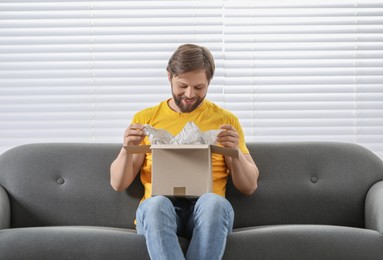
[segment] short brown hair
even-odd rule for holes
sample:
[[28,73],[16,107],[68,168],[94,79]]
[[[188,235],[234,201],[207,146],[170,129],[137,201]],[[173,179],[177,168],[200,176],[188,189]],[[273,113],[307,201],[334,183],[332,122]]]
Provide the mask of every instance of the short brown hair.
[[169,60],[167,68],[171,78],[178,75],[192,71],[201,70],[205,70],[207,79],[209,83],[213,77],[215,69],[214,59],[210,51],[205,47],[200,46],[193,44],[185,44],[178,47]]

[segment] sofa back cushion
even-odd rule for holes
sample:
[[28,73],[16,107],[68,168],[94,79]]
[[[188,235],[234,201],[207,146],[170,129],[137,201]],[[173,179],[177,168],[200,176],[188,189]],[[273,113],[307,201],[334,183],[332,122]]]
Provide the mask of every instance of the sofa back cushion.
[[383,165],[381,159],[368,150],[358,145],[345,143],[323,142],[296,142],[294,143],[249,143],[248,147],[252,156],[259,167],[260,175],[257,192],[250,196],[245,196],[236,191],[231,181],[229,181],[226,194],[233,205],[235,212],[235,228],[264,225],[289,224],[322,224],[364,227],[364,205],[367,192],[372,185],[383,178]]
[[0,156],[0,185],[4,187],[10,197],[11,211],[11,227],[70,225],[89,225],[134,228],[134,221],[136,208],[143,194],[143,189],[138,178],[132,187],[121,193],[114,191],[110,184],[110,164],[116,157],[121,147],[117,144],[31,144],[17,147],[6,152]]
[[[244,195],[237,191],[229,178],[226,195],[235,210],[235,228],[240,228],[263,225],[288,224],[324,224],[364,227],[364,209],[365,197],[369,188],[375,183],[383,179],[383,163],[378,157],[368,150],[358,145],[341,143],[308,142],[296,143],[249,143],[248,147],[261,172],[257,191],[251,196]],[[110,165],[121,148],[121,144],[63,144],[34,144],[19,146],[8,151],[0,156],[0,183],[9,195],[11,206],[11,227],[18,227],[64,225],[86,225],[133,228],[136,209],[143,195],[143,188],[138,177],[126,191],[120,193],[113,190],[110,184]]]

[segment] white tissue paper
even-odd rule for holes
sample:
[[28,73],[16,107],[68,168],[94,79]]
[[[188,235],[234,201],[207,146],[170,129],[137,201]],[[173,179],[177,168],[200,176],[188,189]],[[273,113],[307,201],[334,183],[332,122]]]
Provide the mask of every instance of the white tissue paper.
[[181,131],[180,133],[173,137],[170,133],[163,129],[156,129],[149,125],[148,124],[144,125],[144,134],[148,136],[149,139],[152,144],[207,144],[212,145],[216,143],[217,135],[222,131],[221,129],[217,130],[212,130],[201,132],[197,125],[193,122],[188,122]]

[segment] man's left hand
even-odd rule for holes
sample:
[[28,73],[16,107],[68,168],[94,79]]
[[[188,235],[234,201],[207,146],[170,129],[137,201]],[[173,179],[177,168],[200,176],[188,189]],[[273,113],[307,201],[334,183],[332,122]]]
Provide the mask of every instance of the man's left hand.
[[238,149],[239,139],[239,135],[235,128],[232,126],[228,124],[225,124],[220,127],[223,131],[220,132],[217,137],[217,142],[218,142],[223,146],[227,148],[229,148]]

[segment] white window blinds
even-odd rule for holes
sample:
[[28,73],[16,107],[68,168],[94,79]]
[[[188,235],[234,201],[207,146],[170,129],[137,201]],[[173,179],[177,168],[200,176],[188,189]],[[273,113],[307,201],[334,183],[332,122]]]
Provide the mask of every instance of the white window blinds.
[[177,46],[184,43],[196,43],[208,47],[215,57],[217,69],[208,94],[209,99],[230,110],[238,116],[244,128],[247,141],[337,141],[358,143],[371,149],[383,159],[383,1],[138,1],[0,1],[0,153],[16,145],[34,142],[121,142],[123,132],[135,112],[170,97],[170,90],[165,70],[168,59]]

